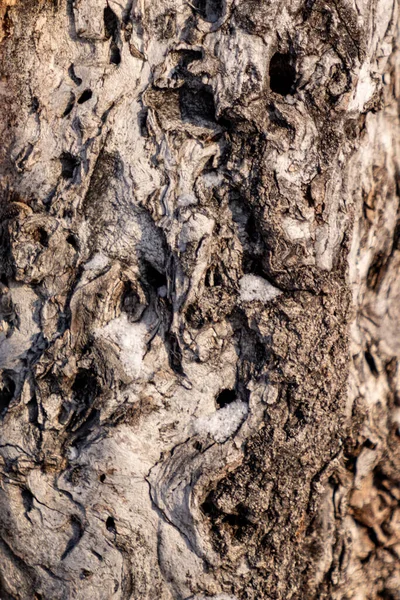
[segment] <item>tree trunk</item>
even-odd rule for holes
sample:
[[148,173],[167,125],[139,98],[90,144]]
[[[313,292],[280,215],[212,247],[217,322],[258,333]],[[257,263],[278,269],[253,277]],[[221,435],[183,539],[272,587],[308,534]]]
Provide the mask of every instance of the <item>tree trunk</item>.
[[1,0],[1,177],[0,352],[1,382],[0,598],[26,600],[206,600],[400,599],[400,159],[398,15],[397,0]]

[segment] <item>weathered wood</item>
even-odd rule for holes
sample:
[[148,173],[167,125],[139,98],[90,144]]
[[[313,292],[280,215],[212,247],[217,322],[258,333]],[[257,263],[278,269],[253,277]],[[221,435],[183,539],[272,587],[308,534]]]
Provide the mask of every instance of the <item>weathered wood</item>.
[[191,0],[5,0],[1,0],[1,172],[0,357],[1,380],[0,599],[272,600],[400,598],[400,393],[399,98],[398,6],[396,0]]

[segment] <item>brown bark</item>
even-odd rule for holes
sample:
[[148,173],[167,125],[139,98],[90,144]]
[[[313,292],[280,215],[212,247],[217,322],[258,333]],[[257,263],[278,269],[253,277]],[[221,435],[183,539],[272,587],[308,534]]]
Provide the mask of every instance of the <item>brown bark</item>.
[[400,599],[399,308],[399,94],[398,9],[396,0],[282,0],[276,3],[251,0],[137,0],[13,1],[0,2],[1,42],[1,238],[0,355],[1,381],[0,598],[167,600]]

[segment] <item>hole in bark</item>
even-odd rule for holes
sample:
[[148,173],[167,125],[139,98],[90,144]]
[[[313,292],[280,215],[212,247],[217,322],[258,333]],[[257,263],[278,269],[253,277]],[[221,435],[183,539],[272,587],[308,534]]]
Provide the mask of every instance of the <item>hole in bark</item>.
[[121,62],[121,54],[119,49],[116,43],[112,41],[110,48],[110,63],[112,64],[119,65]]
[[190,326],[196,329],[200,329],[204,326],[205,322],[200,307],[195,304],[190,304],[186,311],[185,316]]
[[[202,173],[204,174],[211,173],[215,175],[218,175],[218,172],[215,167],[214,164],[215,157],[213,156],[211,156],[207,161],[204,166]],[[219,226],[217,224],[216,230]]]
[[166,343],[168,351],[169,359],[169,363],[172,370],[179,375],[183,375],[184,373],[182,365],[182,352],[177,338],[174,333],[169,332],[166,336]]
[[119,23],[118,18],[108,5],[104,10],[104,22],[106,38],[109,39],[111,38],[110,53],[110,63],[116,65],[120,64],[121,60],[121,54],[117,44],[118,37],[119,31]]
[[242,262],[242,266],[244,274],[250,274],[262,277],[272,283],[269,278],[264,268],[263,261],[264,256],[254,255],[248,252],[244,252]]
[[85,89],[79,98],[77,102],[79,103],[77,104],[82,104],[91,99],[93,95],[93,93],[91,89]]
[[209,269],[208,269],[206,273],[205,280],[205,286],[208,287],[213,287],[222,286],[223,284],[223,280],[219,270],[218,267],[213,267]]
[[143,262],[143,267],[144,275],[145,279],[149,285],[157,290],[161,287],[167,286],[167,279],[165,274],[160,272],[147,261],[145,259]]
[[270,82],[270,90],[284,96],[294,93],[295,89],[296,75],[296,71],[293,62],[293,58],[291,54],[284,54],[277,52],[271,58],[269,70]]
[[106,526],[107,530],[113,533],[116,533],[116,528],[115,521],[113,517],[109,516],[106,521]]
[[127,314],[129,320],[133,322],[139,319],[143,311],[144,307],[141,307],[140,300],[139,296],[133,288],[131,282],[127,281],[124,285],[124,289],[121,298],[121,310]]
[[68,103],[62,115],[63,118],[69,115],[71,112],[74,106],[75,102],[75,96],[72,92],[70,95],[70,97]]
[[101,483],[105,483],[104,482],[106,478],[106,475],[105,474],[101,474],[99,478]]
[[355,456],[345,456],[345,466],[347,470],[353,473],[355,472],[356,467],[357,457]]
[[367,438],[364,443],[363,446],[373,450],[377,447],[377,444],[373,442],[369,439]]
[[21,490],[21,495],[24,507],[26,513],[29,513],[33,508],[33,503],[34,497],[30,490],[26,488],[25,488]]
[[203,52],[198,50],[188,50],[185,49],[177,51],[178,56],[180,56],[179,64],[179,68],[186,69],[190,63],[201,60],[203,57]]
[[41,227],[40,227],[34,232],[33,237],[34,241],[38,242],[39,243],[44,247],[48,247],[49,236],[45,229]]
[[83,368],[78,371],[72,387],[72,398],[78,403],[87,407],[91,406],[91,405],[97,396],[99,391],[99,386],[95,374],[89,370]]
[[77,239],[74,234],[69,234],[66,239],[66,242],[71,245],[74,249],[74,250],[78,251],[79,249],[79,243]]
[[400,594],[398,591],[394,592],[393,590],[383,589],[385,590],[378,592],[377,598],[383,600],[399,600],[400,596]]
[[314,205],[314,200],[312,196],[312,189],[311,184],[308,184],[306,189],[305,196],[306,199],[309,207],[314,208],[315,204]]
[[251,213],[247,221],[245,229],[246,232],[249,237],[249,240],[254,243],[252,244],[257,244],[260,240],[261,236],[260,235],[259,228],[258,228],[256,216],[252,213]]
[[364,354],[367,363],[371,372],[374,376],[374,377],[378,377],[379,375],[378,369],[377,369],[375,361],[372,355],[369,350],[366,350]]
[[306,424],[310,422],[309,410],[308,410],[306,405],[305,404],[301,404],[295,408],[294,415],[297,420],[298,420],[299,424]]
[[38,98],[35,95],[32,99],[31,104],[31,110],[33,113],[37,113],[39,109],[39,105],[40,106]]
[[63,153],[60,158],[61,166],[62,167],[61,176],[65,179],[71,179],[74,177],[76,170],[80,164],[80,159],[76,157],[69,153]]
[[16,388],[16,385],[10,374],[4,371],[2,375],[2,379],[0,393],[0,415],[4,413],[8,407],[14,397],[15,392]]
[[36,395],[33,395],[31,399],[27,404],[28,414],[29,423],[34,424],[39,427],[41,426],[38,422],[38,413],[39,413],[37,400]]
[[68,406],[64,403],[61,408],[58,417],[58,422],[62,425],[63,425],[67,422],[70,410],[69,410]]
[[225,9],[225,2],[222,0],[193,0],[192,5],[200,15],[203,20],[213,23],[217,21],[223,16]]
[[148,113],[148,109],[145,107],[140,110],[140,111],[138,115],[138,122],[141,136],[146,138],[149,137],[149,133],[147,123]]
[[80,579],[85,579],[90,578],[93,574],[92,572],[85,569],[83,569],[80,574]]
[[70,523],[72,530],[72,537],[68,542],[65,550],[61,557],[61,561],[63,561],[77,545],[82,537],[84,532],[84,528],[81,522],[77,516],[73,515],[70,518]]
[[219,394],[216,399],[216,403],[219,408],[222,408],[228,405],[237,400],[237,396],[235,391],[230,389],[223,389]]
[[118,17],[108,5],[104,10],[104,19],[105,33],[107,39],[112,38],[114,39],[118,34],[119,26]]
[[74,67],[74,66],[73,62],[68,69],[68,74],[72,81],[78,86],[80,86],[82,83],[82,79],[76,75]]
[[72,219],[73,217],[73,212],[72,210],[68,208],[64,208],[62,213],[62,217],[66,219]]
[[196,89],[185,86],[181,87],[179,91],[179,98],[181,117],[183,121],[192,122],[196,122],[200,121],[215,122],[216,116],[216,112],[214,98],[211,86],[207,85],[201,85]]

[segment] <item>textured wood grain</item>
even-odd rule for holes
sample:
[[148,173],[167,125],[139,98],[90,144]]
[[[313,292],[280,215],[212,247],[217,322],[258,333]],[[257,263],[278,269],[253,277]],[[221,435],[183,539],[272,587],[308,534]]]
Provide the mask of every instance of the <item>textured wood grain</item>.
[[1,2],[1,111],[0,414],[0,595],[1,599],[180,600],[398,599],[400,587],[399,212],[399,97],[398,8],[396,0],[279,0],[151,0],[61,0],[38,2]]

